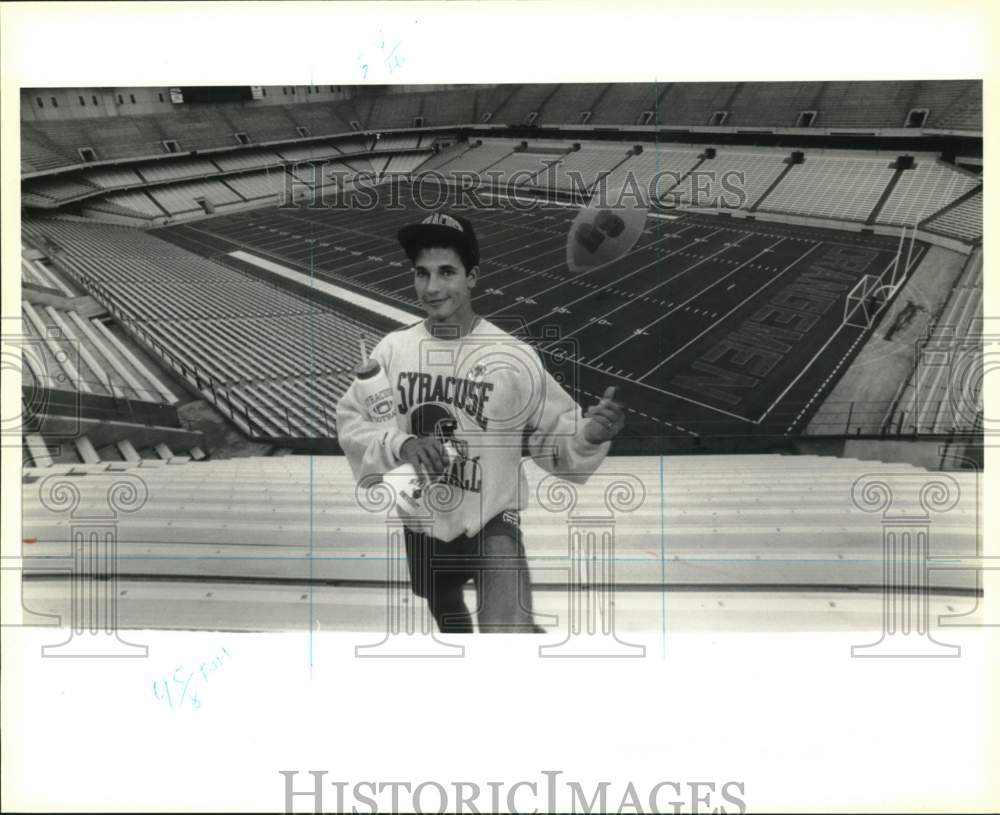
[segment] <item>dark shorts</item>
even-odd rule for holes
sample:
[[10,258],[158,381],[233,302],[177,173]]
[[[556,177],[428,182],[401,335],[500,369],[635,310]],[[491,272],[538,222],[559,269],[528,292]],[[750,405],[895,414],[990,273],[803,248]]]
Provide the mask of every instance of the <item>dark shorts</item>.
[[[505,510],[486,523],[479,532],[472,536],[460,536],[451,541],[445,542],[409,528],[405,528],[405,544],[412,589],[418,597],[428,598],[432,586],[438,591],[456,590],[471,579],[475,581],[484,570],[517,569],[528,570],[519,520],[519,513],[515,510]],[[487,537],[502,535],[514,540],[514,551],[499,553],[488,551],[485,545]]]

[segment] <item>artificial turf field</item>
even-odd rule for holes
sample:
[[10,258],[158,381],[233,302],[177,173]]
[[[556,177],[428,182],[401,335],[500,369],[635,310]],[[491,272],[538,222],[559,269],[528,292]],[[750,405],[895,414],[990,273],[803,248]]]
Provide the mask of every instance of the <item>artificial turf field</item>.
[[[650,215],[637,246],[622,259],[578,276],[566,266],[566,240],[576,207],[540,204],[525,212],[500,203],[463,211],[474,223],[481,246],[481,271],[473,302],[477,312],[531,340],[548,364],[584,406],[610,385],[617,385],[630,413],[628,435],[638,440],[654,436],[689,442],[714,436],[785,436],[798,434],[860,348],[871,329],[842,324],[847,293],[864,274],[881,275],[896,258],[898,238],[690,213]],[[296,269],[412,312],[416,321],[422,314],[413,297],[412,272],[394,237],[401,226],[421,219],[427,213],[404,195],[395,208],[384,203],[374,208],[269,207],[163,228],[157,234],[216,259],[238,250]],[[917,267],[928,247],[918,242],[901,253],[908,272]]]

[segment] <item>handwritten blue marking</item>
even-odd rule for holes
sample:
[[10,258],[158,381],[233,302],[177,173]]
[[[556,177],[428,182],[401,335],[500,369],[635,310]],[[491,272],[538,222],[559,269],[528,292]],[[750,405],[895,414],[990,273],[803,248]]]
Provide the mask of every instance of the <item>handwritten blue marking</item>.
[[172,684],[180,688],[179,697],[175,705],[174,694],[171,690],[171,681],[164,677],[154,680],[153,685],[154,698],[158,701],[166,701],[171,710],[182,708],[186,701],[194,710],[201,709],[201,700],[198,695],[199,685],[203,686],[209,683],[211,675],[233,657],[223,645],[219,653],[209,661],[200,662],[197,671],[187,670],[183,664],[177,666],[171,676]]

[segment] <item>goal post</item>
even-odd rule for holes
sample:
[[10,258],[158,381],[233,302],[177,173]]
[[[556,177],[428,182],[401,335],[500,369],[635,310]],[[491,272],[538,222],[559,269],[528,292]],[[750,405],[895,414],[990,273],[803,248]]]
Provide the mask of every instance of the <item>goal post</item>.
[[848,294],[845,301],[842,325],[866,329],[871,328],[878,314],[887,301],[887,287],[878,276],[866,274],[855,285]]

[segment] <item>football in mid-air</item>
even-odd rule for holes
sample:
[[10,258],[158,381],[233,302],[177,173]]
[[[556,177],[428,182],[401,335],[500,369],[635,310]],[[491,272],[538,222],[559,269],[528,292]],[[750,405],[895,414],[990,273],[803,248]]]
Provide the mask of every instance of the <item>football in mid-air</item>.
[[580,211],[571,225],[567,243],[567,264],[571,272],[578,274],[612,262],[626,255],[637,243],[642,233],[647,215],[647,207],[622,205],[608,206],[592,205]]

